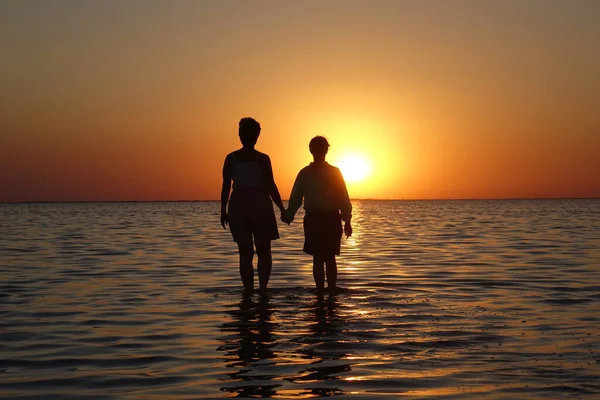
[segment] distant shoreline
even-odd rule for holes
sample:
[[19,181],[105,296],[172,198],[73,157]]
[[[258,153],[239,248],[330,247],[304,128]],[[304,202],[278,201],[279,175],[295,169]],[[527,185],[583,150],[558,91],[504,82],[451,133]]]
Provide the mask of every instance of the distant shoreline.
[[[353,198],[352,201],[403,201],[407,202],[418,201],[524,201],[539,200],[543,201],[564,200],[599,200],[600,197],[558,197],[556,198],[549,197],[545,198],[457,198],[435,199],[388,199],[366,198]],[[5,204],[83,204],[87,203],[91,204],[114,203],[205,203],[220,202],[220,200],[110,200],[100,201],[92,200],[88,201],[84,200],[77,200],[73,201],[10,201],[4,202],[0,201],[0,205]]]

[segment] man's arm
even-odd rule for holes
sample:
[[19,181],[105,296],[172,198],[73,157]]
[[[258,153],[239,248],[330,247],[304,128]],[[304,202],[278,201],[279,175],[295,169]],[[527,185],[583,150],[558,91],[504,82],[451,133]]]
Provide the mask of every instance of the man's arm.
[[341,217],[344,222],[344,232],[347,238],[352,235],[353,231],[351,223],[352,211],[352,205],[349,196],[347,188],[342,174],[339,168],[337,171],[339,186],[340,209]]
[[221,194],[221,224],[225,229],[225,225],[228,224],[227,205],[231,188],[231,170],[230,165],[231,163],[229,154],[225,159],[223,167],[222,176],[223,178]]
[[286,212],[286,215],[289,221],[292,222],[297,211],[302,204],[303,199],[304,195],[304,188],[302,175],[302,171],[300,171],[295,180],[288,204],[288,208]]
[[339,189],[340,208],[342,220],[347,223],[349,223],[351,219],[352,215],[352,205],[350,200],[349,195],[343,176],[338,168],[337,175],[338,175]]

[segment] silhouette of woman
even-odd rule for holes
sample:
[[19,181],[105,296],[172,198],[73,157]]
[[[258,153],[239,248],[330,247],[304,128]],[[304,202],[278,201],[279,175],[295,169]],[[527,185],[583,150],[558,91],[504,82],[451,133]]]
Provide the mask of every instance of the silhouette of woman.
[[[254,272],[253,267],[254,245],[258,258],[257,265],[260,289],[264,291],[267,287],[272,267],[271,241],[279,238],[278,228],[271,200],[277,205],[281,212],[283,221],[287,222],[284,213],[284,207],[277,187],[274,180],[271,162],[268,155],[254,149],[261,130],[260,124],[252,118],[242,118],[239,123],[239,137],[242,144],[242,148],[231,153],[226,156],[223,167],[223,182],[221,196],[221,226],[229,225],[234,241],[238,243],[240,275],[246,292],[251,293],[254,287]],[[229,199],[232,184],[233,180],[233,190]]]

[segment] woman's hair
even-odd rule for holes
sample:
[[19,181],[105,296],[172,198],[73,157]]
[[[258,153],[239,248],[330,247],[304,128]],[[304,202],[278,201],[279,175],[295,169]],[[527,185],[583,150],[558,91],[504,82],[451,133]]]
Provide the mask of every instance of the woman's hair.
[[329,146],[329,144],[326,138],[322,136],[314,136],[316,137],[312,138],[309,144],[309,149],[312,155],[323,155],[327,154]]
[[242,118],[239,122],[239,136],[241,141],[243,145],[255,145],[257,141],[260,134],[261,128],[260,123],[254,119],[249,117],[245,117],[247,118]]

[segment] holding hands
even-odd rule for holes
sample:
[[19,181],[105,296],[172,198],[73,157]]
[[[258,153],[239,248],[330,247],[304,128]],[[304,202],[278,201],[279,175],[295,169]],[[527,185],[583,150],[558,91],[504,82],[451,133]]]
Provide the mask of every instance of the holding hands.
[[280,209],[281,215],[281,221],[289,225],[290,225],[293,219],[289,218],[288,215],[287,210],[286,210],[283,208]]

